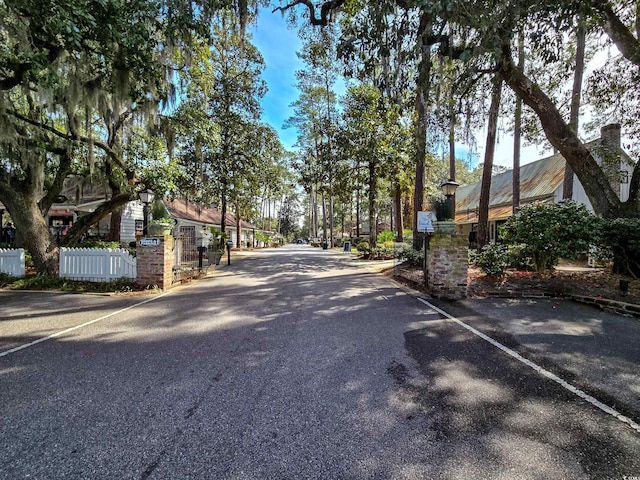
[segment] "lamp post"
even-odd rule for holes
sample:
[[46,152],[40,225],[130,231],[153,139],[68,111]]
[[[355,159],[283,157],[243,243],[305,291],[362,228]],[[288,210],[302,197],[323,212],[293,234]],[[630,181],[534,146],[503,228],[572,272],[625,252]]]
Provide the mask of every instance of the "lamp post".
[[153,202],[155,195],[153,191],[147,188],[138,193],[140,199],[143,204],[143,236],[148,234],[149,208],[149,204]]
[[441,184],[441,189],[446,198],[449,203],[452,218],[455,220],[455,200],[454,198],[456,190],[459,185],[460,184],[451,179]]

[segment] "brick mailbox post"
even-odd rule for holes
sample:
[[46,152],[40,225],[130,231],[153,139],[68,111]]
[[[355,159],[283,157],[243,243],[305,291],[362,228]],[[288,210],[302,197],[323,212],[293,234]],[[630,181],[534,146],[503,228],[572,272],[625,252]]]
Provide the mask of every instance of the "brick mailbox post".
[[427,267],[428,271],[427,278],[428,283],[427,290],[433,297],[455,300],[467,298],[468,276],[468,241],[463,235],[449,234],[436,232],[430,237],[429,249],[427,255]]
[[173,267],[174,263],[173,248],[173,237],[170,235],[163,236],[143,237],[137,241],[136,256],[136,283],[143,285],[156,285],[161,289],[165,290],[171,287],[173,282]]

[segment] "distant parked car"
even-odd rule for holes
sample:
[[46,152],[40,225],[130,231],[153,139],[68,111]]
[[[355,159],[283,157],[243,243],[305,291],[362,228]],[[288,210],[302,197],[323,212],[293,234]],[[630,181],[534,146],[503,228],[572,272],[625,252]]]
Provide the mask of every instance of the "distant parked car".
[[297,239],[293,242],[296,244],[306,244],[306,241],[302,239]]

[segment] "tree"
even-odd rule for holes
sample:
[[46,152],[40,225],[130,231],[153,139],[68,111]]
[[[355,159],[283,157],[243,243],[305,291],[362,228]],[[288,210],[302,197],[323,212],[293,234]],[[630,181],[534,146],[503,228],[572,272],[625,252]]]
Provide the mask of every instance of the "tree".
[[141,180],[125,154],[122,142],[124,130],[137,122],[151,128],[156,125],[156,110],[173,97],[169,73],[181,67],[175,60],[177,51],[188,52],[193,38],[204,32],[214,5],[191,2],[191,8],[173,8],[173,2],[140,0],[125,2],[69,0],[62,9],[56,0],[35,3],[19,0],[11,2],[0,1],[0,14],[3,35],[0,41],[0,121],[4,127],[0,142],[0,200],[12,215],[23,245],[29,250],[39,273],[56,273],[58,269],[58,247],[49,232],[45,217],[50,206],[59,198],[66,179],[71,175],[92,177],[98,171],[111,186],[111,196],[90,215],[82,218],[72,229],[66,241],[77,240],[89,226],[136,196],[133,185]]
[[[497,71],[507,86],[531,108],[539,120],[549,143],[562,153],[585,189],[596,212],[605,216],[640,216],[640,167],[636,168],[630,182],[630,196],[627,202],[620,201],[592,153],[571,129],[558,106],[526,72],[519,70],[513,59],[513,31],[523,30],[531,47],[537,49],[548,64],[557,61],[558,43],[564,31],[572,25],[576,18],[580,18],[596,32],[604,32],[622,54],[620,73],[615,79],[626,78],[627,84],[609,82],[615,89],[607,89],[615,99],[637,95],[638,80],[630,78],[630,69],[623,66],[640,66],[640,43],[637,35],[632,29],[639,6],[634,2],[619,2],[616,9],[609,3],[592,0],[584,1],[566,0],[559,2],[539,2],[531,0],[490,5],[465,1],[441,10],[439,4],[406,2],[402,0],[396,0],[396,5],[412,11],[423,20],[416,43],[426,53],[431,46],[438,45],[440,54],[467,61],[472,58],[484,60],[486,72]],[[315,24],[326,24],[339,8],[362,10],[373,2],[350,3],[343,0],[323,1],[320,9],[309,9]],[[617,102],[609,103],[631,123],[637,116],[637,102]],[[460,33],[454,37],[446,28],[433,28],[434,22],[441,21],[448,27],[454,27]],[[310,7],[312,2],[294,1],[287,8],[303,5]]]
[[576,258],[587,253],[594,240],[594,232],[598,231],[599,223],[597,217],[588,211],[585,206],[571,201],[563,201],[557,204],[545,203],[536,203],[523,205],[517,213],[509,218],[502,228],[501,233],[502,240],[507,244],[522,245],[523,256],[531,259],[537,271],[551,269],[556,266],[560,258]]

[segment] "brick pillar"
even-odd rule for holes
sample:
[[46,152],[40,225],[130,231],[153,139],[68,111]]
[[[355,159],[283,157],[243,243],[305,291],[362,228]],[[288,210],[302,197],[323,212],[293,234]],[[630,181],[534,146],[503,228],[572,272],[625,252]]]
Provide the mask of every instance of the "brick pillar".
[[448,234],[435,232],[431,237],[427,256],[428,278],[428,293],[434,297],[454,300],[466,298],[468,282],[468,241],[464,235]]
[[137,241],[136,256],[136,270],[137,268],[136,283],[143,285],[156,285],[161,289],[165,290],[171,287],[173,282],[173,267],[174,263],[173,248],[174,244],[172,235],[164,235],[166,236],[144,237]]

